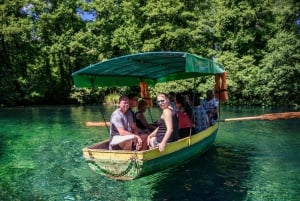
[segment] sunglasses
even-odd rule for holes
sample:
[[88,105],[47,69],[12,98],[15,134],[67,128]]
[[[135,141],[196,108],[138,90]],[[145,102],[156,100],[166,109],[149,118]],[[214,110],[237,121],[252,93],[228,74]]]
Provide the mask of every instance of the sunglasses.
[[157,104],[164,104],[165,102],[165,100],[157,100]]

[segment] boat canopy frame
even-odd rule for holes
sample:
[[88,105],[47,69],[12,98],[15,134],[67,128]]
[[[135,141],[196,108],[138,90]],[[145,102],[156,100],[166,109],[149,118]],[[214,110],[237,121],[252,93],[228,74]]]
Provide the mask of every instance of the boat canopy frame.
[[145,52],[141,53],[133,54],[117,57],[90,65],[75,72],[72,75],[75,87],[86,87],[91,88],[95,87],[118,86],[138,86],[141,81],[145,81],[148,85],[152,86],[158,83],[199,77],[209,75],[221,74],[225,72],[224,66],[214,61],[197,55],[184,52]]

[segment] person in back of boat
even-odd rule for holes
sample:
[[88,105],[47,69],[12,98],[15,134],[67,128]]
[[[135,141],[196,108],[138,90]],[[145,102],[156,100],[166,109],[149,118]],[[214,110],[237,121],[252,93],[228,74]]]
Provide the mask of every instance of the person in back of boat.
[[134,110],[133,112],[133,108],[136,108],[138,104],[138,95],[134,93],[129,93],[128,95],[129,103],[129,107],[128,111],[132,114],[134,122],[136,122],[135,115]]
[[[138,95],[135,93],[130,93],[128,94],[129,102],[129,107],[128,111],[130,112],[133,117],[134,124],[138,123],[136,121],[136,117],[135,113],[133,109],[137,107],[138,105]],[[142,129],[141,130],[138,126],[138,133],[143,134],[148,133],[148,131],[146,131]]]
[[176,110],[176,106],[175,101],[176,93],[172,91],[170,93],[169,91],[168,98],[169,98],[171,107],[174,109],[174,113]]
[[143,100],[140,100],[138,103],[138,111],[135,113],[136,125],[142,132],[147,133],[151,132],[157,127],[153,125],[148,123],[146,117],[145,119],[144,112],[146,111],[147,107],[147,102]]
[[200,132],[204,130],[208,127],[209,127],[209,121],[207,116],[206,109],[205,109],[203,104],[201,104],[203,100],[201,100],[201,94],[196,93],[195,96],[193,104],[193,120],[195,127],[195,131],[196,133]]
[[112,114],[110,118],[110,137],[109,148],[111,149],[136,150],[145,150],[148,148],[147,145],[147,135],[139,135],[138,130],[134,122],[132,114],[128,111],[129,107],[129,100],[127,96],[121,96],[119,99],[119,108],[116,109]]
[[185,91],[180,95],[182,95],[187,103],[192,107],[193,106],[193,102],[194,94],[192,91]]
[[169,97],[165,94],[159,94],[157,97],[157,103],[160,107],[162,110],[162,114],[160,118],[157,123],[158,123],[158,127],[148,136],[147,143],[150,148],[153,148],[158,147],[159,151],[162,152],[164,151],[167,144],[167,143],[178,140],[178,121],[176,115],[176,113],[173,113],[173,109],[170,104]]
[[212,90],[207,90],[206,94],[206,98],[204,100],[203,99],[201,104],[202,104],[206,111],[207,115],[210,125],[211,125],[215,124],[218,118],[218,113],[217,109],[218,105],[217,101],[214,96],[214,94]]
[[178,94],[175,99],[177,112],[178,121],[179,129],[179,138],[184,138],[189,136],[193,134],[195,134],[195,128],[192,120],[193,118],[193,113],[192,109],[189,104],[186,100],[182,95]]

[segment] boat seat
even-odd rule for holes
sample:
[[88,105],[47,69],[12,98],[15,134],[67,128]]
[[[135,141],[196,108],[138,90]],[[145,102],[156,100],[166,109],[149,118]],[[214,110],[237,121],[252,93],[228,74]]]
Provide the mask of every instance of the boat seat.
[[99,144],[94,145],[94,146],[89,147],[89,148],[94,149],[109,149],[109,141],[104,141],[106,142],[103,142]]

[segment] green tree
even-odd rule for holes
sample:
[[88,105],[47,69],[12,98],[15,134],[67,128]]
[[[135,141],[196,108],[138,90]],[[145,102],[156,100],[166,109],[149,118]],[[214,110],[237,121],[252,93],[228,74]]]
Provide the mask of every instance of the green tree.
[[[99,98],[103,101],[105,95],[124,91],[124,89],[109,88],[101,88],[90,90],[75,90],[72,85],[71,73],[85,66],[110,58],[127,54],[149,51],[180,51],[193,53],[208,58],[214,59],[224,65],[228,73],[228,86],[231,104],[279,104],[288,96],[290,104],[299,104],[299,82],[297,78],[299,74],[299,26],[295,23],[299,18],[299,2],[294,0],[280,1],[259,1],[197,0],[193,1],[163,0],[154,1],[128,0],[59,1],[55,0],[45,1],[33,0],[17,1],[3,1],[0,5],[0,19],[1,23],[0,38],[0,105],[19,104],[56,103],[65,103],[78,97],[80,101],[86,103]],[[186,80],[159,85],[151,89],[154,95],[164,89],[168,91],[182,92],[189,88],[195,87],[198,92],[203,92],[214,87],[214,78],[206,80],[198,78],[194,80]],[[79,10],[95,13],[95,19],[90,21],[83,20],[78,13]],[[86,94],[86,98],[81,94]]]
[[300,103],[300,78],[299,80],[300,72],[300,40],[299,35],[283,31],[278,33],[277,33],[273,39],[269,40],[268,47],[268,52],[265,56],[262,62],[260,71],[257,75],[257,81],[258,81],[256,85],[257,93],[261,94],[261,104],[274,104],[291,105]]
[[21,89],[23,84],[18,81],[22,77],[27,76],[27,69],[29,64],[30,66],[31,59],[35,57],[37,51],[34,44],[34,39],[32,35],[33,25],[32,20],[29,19],[23,11],[22,13],[23,1],[5,1],[5,4],[0,4],[0,19],[1,23],[0,38],[1,43],[0,44],[0,86],[0,104],[20,104],[25,95],[25,94]]

